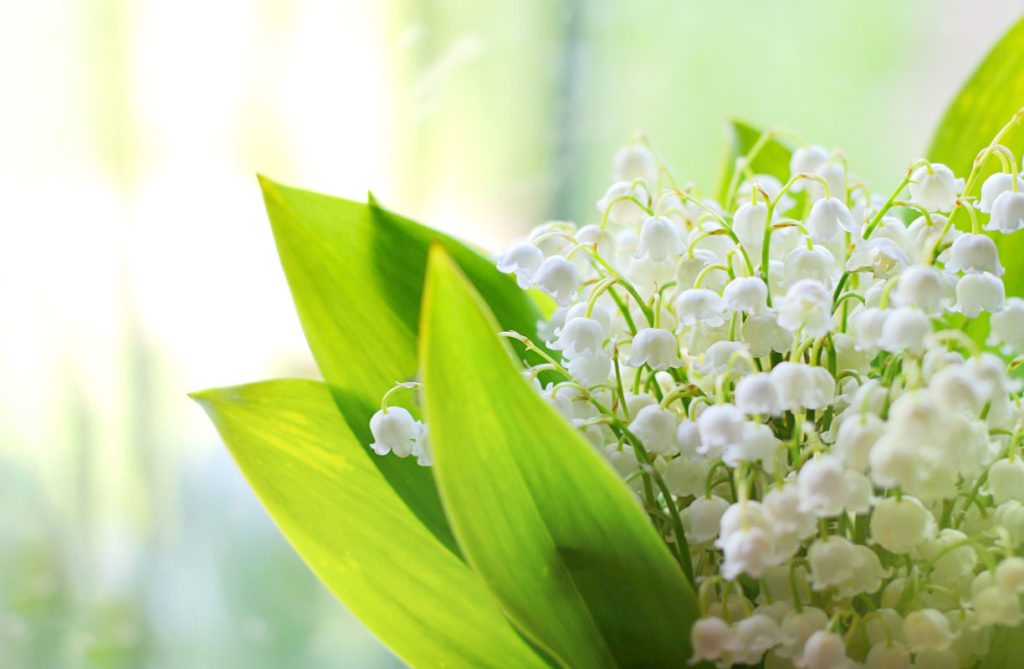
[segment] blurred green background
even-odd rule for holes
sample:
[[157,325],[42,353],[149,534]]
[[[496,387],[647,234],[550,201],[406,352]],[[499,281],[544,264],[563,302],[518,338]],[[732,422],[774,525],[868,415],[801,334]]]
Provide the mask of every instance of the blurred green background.
[[1024,1],[696,2],[367,2],[315,0],[0,0],[0,472],[0,667],[385,667],[399,664],[314,581],[269,521],[187,391],[275,376],[315,376],[277,261],[254,175],[257,170],[284,182],[360,199],[370,187],[391,208],[495,250],[547,218],[594,219],[593,204],[607,184],[613,151],[638,128],[646,130],[681,178],[711,188],[725,149],[725,120],[735,114],[764,126],[783,124],[813,141],[843,148],[854,171],[876,184],[891,184],[922,151],[947,101],[997,37],[1024,11]]

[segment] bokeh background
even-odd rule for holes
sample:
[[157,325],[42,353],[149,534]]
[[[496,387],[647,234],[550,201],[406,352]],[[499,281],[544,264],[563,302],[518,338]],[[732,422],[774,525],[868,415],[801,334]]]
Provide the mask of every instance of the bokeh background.
[[277,376],[316,376],[275,257],[254,174],[358,199],[371,187],[382,204],[495,250],[546,218],[594,219],[614,150],[638,128],[648,133],[680,177],[711,188],[726,146],[725,120],[737,115],[763,126],[782,124],[819,143],[843,147],[853,169],[874,184],[892,183],[923,149],[947,101],[993,42],[1024,12],[1024,1],[904,0],[675,2],[316,0],[0,0],[0,581],[0,667],[347,667],[400,666],[310,575],[267,518],[187,391]]

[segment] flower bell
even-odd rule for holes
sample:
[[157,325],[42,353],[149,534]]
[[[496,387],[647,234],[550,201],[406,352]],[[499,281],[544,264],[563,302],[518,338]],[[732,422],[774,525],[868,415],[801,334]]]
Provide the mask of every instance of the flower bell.
[[498,270],[505,273],[511,273],[515,275],[517,283],[521,288],[528,288],[534,275],[544,260],[544,253],[532,243],[520,243],[499,257],[496,264]]
[[722,305],[727,312],[734,313],[739,312],[751,314],[760,314],[767,309],[768,288],[761,277],[737,277],[729,282],[725,287],[722,296]]
[[673,333],[668,330],[656,328],[646,328],[638,331],[632,341],[629,362],[630,367],[639,368],[646,364],[655,370],[665,370],[679,365],[680,361],[678,357],[678,343]]
[[859,228],[846,204],[833,197],[817,200],[812,206],[807,219],[806,224],[813,240],[820,242],[831,241],[840,235],[843,231],[852,233],[857,232]]
[[394,453],[397,457],[404,458],[413,454],[417,442],[425,433],[425,427],[423,423],[414,419],[407,409],[400,407],[390,407],[385,410],[380,410],[373,414],[370,421],[370,429],[374,439],[371,448],[379,455]]
[[964,187],[964,180],[956,177],[948,167],[942,164],[934,163],[929,165],[919,167],[912,172],[909,188],[912,200],[927,210],[946,212],[951,210]]
[[991,213],[994,201],[1002,194],[1013,190],[1013,182],[1016,177],[1018,191],[1024,190],[1024,179],[1018,176],[1002,172],[998,172],[989,176],[983,183],[978,208],[983,213]]
[[977,234],[963,234],[954,241],[950,250],[950,258],[945,269],[955,272],[960,271],[967,273],[988,272],[998,277],[1003,276],[1003,269],[999,261],[998,253],[995,243],[988,236]]
[[648,148],[637,142],[623,147],[615,154],[613,162],[613,177],[616,181],[629,182],[640,179],[650,184],[655,184],[658,176],[658,168],[656,159]]
[[565,306],[569,304],[574,300],[580,285],[580,278],[576,265],[569,260],[561,256],[552,256],[545,259],[536,272],[533,278],[533,286],[554,297],[558,304]]
[[648,259],[656,261],[660,261],[672,256],[677,256],[683,252],[683,243],[678,229],[674,223],[667,218],[659,217],[651,217],[644,222],[640,233],[640,238],[635,257],[639,259]]
[[568,320],[561,330],[556,342],[551,347],[557,350],[561,350],[567,361],[586,356],[592,356],[601,352],[605,335],[605,328],[597,319],[580,316]]
[[994,312],[1002,310],[1005,303],[1005,289],[1002,281],[989,273],[974,273],[965,275],[956,283],[957,309],[967,317],[972,319],[983,311]]
[[1007,191],[999,195],[992,204],[990,220],[984,229],[1009,234],[1024,228],[1024,192]]
[[711,290],[703,288],[693,288],[682,292],[675,300],[675,309],[681,326],[691,327],[703,324],[713,327],[725,323],[724,310],[721,295]]
[[804,335],[811,337],[820,337],[829,332],[834,326],[832,315],[832,295],[824,284],[813,279],[801,279],[790,287],[786,294],[780,302],[777,320],[779,325],[792,332],[802,331]]

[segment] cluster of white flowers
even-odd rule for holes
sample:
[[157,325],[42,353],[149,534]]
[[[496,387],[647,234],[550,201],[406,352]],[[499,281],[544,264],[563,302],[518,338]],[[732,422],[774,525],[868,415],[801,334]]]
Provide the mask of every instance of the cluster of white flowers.
[[[546,347],[510,332],[545,360],[523,372],[539,393],[573,423],[633,489],[697,591],[702,615],[691,630],[695,661],[805,668],[973,666],[986,652],[995,629],[1023,622],[1024,558],[1015,556],[1024,546],[1024,414],[1008,358],[1024,349],[1024,300],[1005,298],[997,246],[981,229],[1009,233],[1024,227],[1024,181],[999,134],[981,154],[965,184],[946,165],[916,161],[893,193],[876,197],[848,171],[842,154],[806,144],[793,153],[787,182],[748,169],[769,133],[741,160],[722,203],[702,196],[694,186],[680,187],[641,137],[615,155],[614,182],[597,204],[600,221],[580,227],[567,222],[547,222],[497,259],[498,269],[515,275],[520,286],[548,293],[558,305],[538,330]],[[410,452],[424,430],[403,413],[389,433],[373,428],[378,441],[400,456]],[[988,351],[979,346],[963,329],[985,311],[992,316]],[[1004,169],[978,184],[989,156],[999,158]]]

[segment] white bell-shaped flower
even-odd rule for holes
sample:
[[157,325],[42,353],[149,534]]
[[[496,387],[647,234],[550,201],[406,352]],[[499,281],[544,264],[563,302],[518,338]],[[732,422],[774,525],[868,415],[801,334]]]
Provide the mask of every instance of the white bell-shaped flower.
[[971,604],[977,615],[977,621],[979,625],[986,626],[999,625],[1007,627],[1016,627],[1024,618],[1021,611],[1020,596],[997,586],[992,586],[982,590],[971,598]]
[[682,420],[679,424],[676,430],[676,441],[680,451],[684,456],[693,457],[702,452],[700,440],[699,430],[695,421],[686,420]]
[[928,313],[935,313],[942,310],[943,285],[939,273],[933,267],[925,265],[914,265],[908,267],[902,272],[892,293],[892,302],[898,306],[915,306]]
[[782,352],[787,351],[792,347],[793,337],[791,332],[778,324],[777,317],[770,312],[764,315],[748,317],[744,322],[741,331],[742,340],[746,343],[752,355],[756,357],[767,356],[771,351]]
[[520,287],[526,289],[531,285],[532,278],[544,260],[544,253],[532,243],[522,243],[513,247],[497,259],[496,265],[498,270],[504,273],[511,273],[515,275],[517,283]]
[[780,629],[778,623],[770,617],[762,613],[756,613],[737,622],[734,627],[734,637],[730,648],[732,659],[735,663],[751,665],[757,664],[767,651],[779,643],[780,639]]
[[545,259],[534,275],[533,280],[534,287],[550,295],[561,305],[568,305],[575,299],[581,282],[577,266],[569,260],[561,256],[552,256]]
[[775,564],[773,546],[769,534],[760,528],[740,529],[719,540],[719,545],[723,554],[723,560],[721,566],[721,576],[727,580],[732,580],[745,573],[752,578],[757,579],[761,578],[767,569]]
[[[896,642],[889,643],[885,641],[881,641],[870,648],[864,661],[864,669],[911,669],[912,665],[910,651],[903,644]],[[931,665],[924,665],[919,669],[941,669],[938,667],[931,667]],[[955,669],[960,666],[957,662]]]
[[695,499],[685,511],[685,519],[687,523],[687,537],[689,541],[699,544],[708,542],[719,536],[722,518],[730,506],[728,501],[720,497],[713,495],[709,497],[700,496]]
[[732,227],[738,239],[749,252],[757,252],[762,248],[765,230],[768,218],[768,209],[766,204],[762,203],[753,204],[745,203],[738,208],[733,216]]
[[663,409],[656,405],[650,405],[640,410],[636,415],[628,428],[641,439],[648,450],[661,455],[671,455],[677,452],[678,447],[675,438],[676,429],[679,421],[676,415],[667,409]]
[[1024,191],[1013,192],[1007,191],[996,198],[992,206],[991,217],[984,229],[1008,234],[1024,228]]
[[705,459],[693,459],[685,455],[670,460],[662,472],[663,479],[670,492],[677,497],[693,496],[698,497],[704,494],[706,482],[710,466]]
[[949,168],[943,164],[933,163],[934,164],[920,166],[912,173],[909,188],[912,200],[929,211],[939,211],[946,212],[952,209],[957,198],[963,190],[964,182],[963,178],[957,178]]
[[812,279],[801,279],[791,286],[784,297],[779,300],[777,321],[780,326],[792,332],[800,330],[808,337],[819,337],[828,333],[834,326],[832,315],[832,294],[824,284]]
[[589,387],[601,384],[608,379],[611,371],[611,362],[612,358],[610,354],[602,351],[580,356],[569,361],[567,369],[572,376],[582,384]]
[[[842,200],[846,200],[846,175],[845,170],[841,162],[823,165],[814,173],[823,178],[828,185],[828,196]],[[827,197],[824,185],[817,181],[805,181],[804,184],[811,202]]]
[[735,388],[735,403],[738,409],[749,415],[762,415],[777,416],[783,411],[782,399],[774,381],[769,373],[758,373],[748,375],[740,379]]
[[903,249],[891,239],[881,237],[858,241],[847,259],[846,269],[850,271],[869,271],[878,279],[888,279],[900,274],[910,262],[909,257]]
[[975,317],[983,311],[994,312],[1002,310],[1005,304],[1005,289],[1002,280],[988,273],[976,273],[972,274],[965,274],[956,284],[957,310],[970,319]]
[[766,472],[770,473],[774,471],[774,455],[779,443],[770,427],[764,424],[747,423],[744,428],[743,438],[739,443],[729,444],[722,456],[722,460],[729,466],[735,468],[742,462],[758,462]]
[[656,184],[658,176],[658,167],[656,159],[647,147],[639,143],[633,143],[619,149],[614,156],[613,165],[613,177],[616,181],[631,182],[641,179],[650,184]]
[[692,648],[694,653],[690,663],[695,664],[705,660],[715,662],[733,645],[734,634],[732,629],[723,619],[716,617],[705,617],[695,621],[690,631]]
[[900,499],[890,497],[877,501],[870,520],[871,541],[894,553],[907,553],[936,535],[936,526],[934,518],[917,499],[905,495]]
[[732,404],[720,404],[707,407],[696,420],[701,442],[700,453],[705,454],[713,453],[732,445],[741,443],[744,437],[744,430],[747,421],[742,411]]
[[638,368],[646,364],[653,370],[665,370],[680,365],[678,354],[678,342],[675,336],[671,331],[659,328],[645,328],[638,331],[632,341],[630,351],[629,366]]
[[809,459],[801,468],[797,480],[801,510],[822,517],[837,516],[846,506],[849,500],[849,493],[841,464],[837,458],[826,456]]
[[925,338],[932,330],[931,322],[927,315],[917,309],[909,307],[902,307],[888,311],[884,322],[879,343],[881,348],[887,351],[893,352],[905,350],[917,355],[924,353],[924,344]]
[[784,262],[784,273],[787,284],[792,284],[803,279],[813,279],[825,285],[831,285],[833,275],[836,265],[834,257],[826,247],[818,245],[810,249],[803,247],[796,248],[786,255]]
[[989,470],[988,481],[989,489],[996,504],[999,505],[1011,500],[1024,501],[1024,464],[1019,457],[1012,460],[1004,459],[996,461]]
[[768,289],[761,277],[751,277],[738,277],[729,282],[724,288],[722,296],[722,304],[725,310],[731,313],[741,312],[756,315],[764,312],[767,308]]
[[951,247],[949,260],[946,265],[947,270],[955,272],[960,271],[968,273],[988,272],[998,277],[1003,276],[1003,269],[1000,264],[996,245],[989,237],[979,234],[963,234],[956,238]]
[[[795,176],[799,174],[814,174],[827,165],[829,158],[829,153],[822,145],[811,145],[797,148],[791,156],[789,167],[791,176]],[[800,184],[802,188],[802,184],[799,180],[796,184]],[[794,184],[794,190],[798,187]]]
[[995,584],[1008,590],[1019,594],[1024,592],[1024,558],[1017,556],[1009,556],[1000,561],[995,570],[994,579]]
[[978,209],[983,213],[991,213],[994,201],[1003,193],[1012,191],[1014,178],[1016,178],[1018,184],[1017,191],[1024,190],[1024,179],[1018,176],[1002,172],[998,172],[989,176],[982,184],[980,199],[978,203]]
[[954,638],[946,618],[939,610],[925,608],[908,613],[903,622],[903,635],[910,650],[914,652],[919,652],[927,649],[942,650],[948,648]]
[[[677,287],[681,290],[686,290],[694,287],[697,279],[707,266],[718,264],[719,260],[715,253],[706,249],[696,248],[691,258],[685,254],[679,262],[676,274]],[[712,270],[704,276],[701,287],[717,290],[725,285],[728,275],[722,272]]]
[[762,502],[762,506],[767,517],[770,521],[775,532],[780,535],[789,535],[802,540],[814,535],[817,530],[817,517],[812,513],[800,507],[800,494],[796,485],[788,483],[778,487],[773,487],[766,493]]
[[877,307],[859,308],[850,318],[850,330],[854,335],[856,342],[855,346],[861,350],[871,350],[880,347],[882,343],[882,332],[886,318],[889,312]]
[[[602,215],[608,209],[608,221],[624,227],[630,227],[640,225],[649,215],[643,207],[650,205],[650,194],[641,182],[634,185],[626,181],[620,181],[612,184],[601,199],[596,204],[596,208]],[[631,195],[633,199],[629,199]]]
[[720,295],[712,290],[701,288],[693,288],[680,293],[675,302],[676,315],[681,326],[691,327],[703,324],[712,327],[725,323],[725,312]]
[[825,630],[828,624],[829,616],[820,608],[804,606],[801,611],[791,611],[785,615],[780,627],[781,643],[775,652],[781,658],[792,661],[802,658],[804,647],[810,637],[816,632]]
[[996,340],[1008,345],[1014,350],[1018,352],[1024,351],[1024,299],[1016,297],[1011,297],[1006,300],[1005,309],[992,315],[990,320],[992,333]]
[[614,259],[617,251],[617,239],[609,230],[603,229],[597,224],[589,224],[579,229],[576,234],[576,239],[579,244],[595,245],[597,254],[603,258],[609,260]]
[[641,229],[639,243],[636,250],[636,258],[660,261],[673,256],[678,256],[683,250],[683,241],[677,226],[667,218],[659,217],[652,217],[645,220]]
[[813,204],[806,220],[806,226],[811,235],[812,239],[818,242],[827,242],[839,236],[843,231],[850,232],[856,232],[859,228],[846,204],[834,197],[819,199]]
[[846,655],[846,648],[842,637],[837,634],[826,631],[817,631],[807,640],[802,657],[797,665],[807,669],[850,669],[854,664]]
[[832,449],[832,454],[839,459],[846,468],[859,471],[867,470],[871,450],[880,437],[885,433],[885,425],[877,416],[871,413],[866,413],[862,416],[858,413],[847,418],[840,424],[835,443]]
[[401,407],[390,407],[385,411],[378,411],[370,418],[370,429],[374,439],[371,448],[379,455],[384,455],[392,453],[401,458],[407,457],[413,453],[417,441],[424,433],[424,424],[413,418],[409,411]]
[[601,352],[605,335],[605,329],[597,319],[580,316],[568,320],[561,330],[557,340],[551,347],[557,350],[561,350],[563,355],[568,361],[585,356],[592,356]]
[[937,405],[950,412],[962,412],[972,417],[977,416],[983,407],[984,401],[984,389],[971,371],[964,364],[950,364],[934,373],[929,380],[928,390]]

